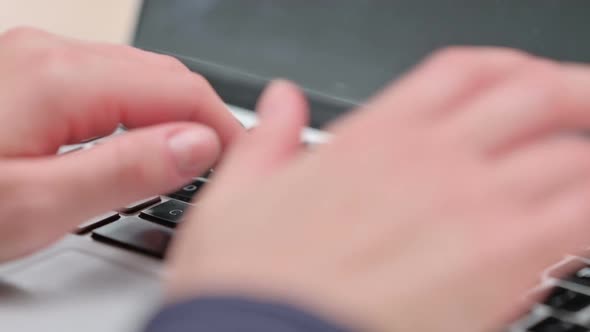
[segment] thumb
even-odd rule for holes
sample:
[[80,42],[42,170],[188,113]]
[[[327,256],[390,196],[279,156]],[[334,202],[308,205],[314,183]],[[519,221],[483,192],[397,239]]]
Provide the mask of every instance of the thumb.
[[[11,205],[28,211],[25,217],[22,213],[16,228],[14,220],[0,225],[0,242],[4,243],[4,256],[11,251],[17,251],[11,256],[20,255],[45,245],[75,228],[81,221],[147,197],[172,191],[185,184],[194,177],[203,173],[216,161],[221,149],[219,140],[214,131],[201,125],[186,123],[177,123],[134,130],[93,148],[66,155],[4,162],[1,168],[7,179],[3,182],[13,188],[12,195],[7,198],[15,202],[5,202],[7,209],[0,212],[10,214]],[[7,244],[9,237],[20,243],[17,249]],[[24,199],[29,207],[21,205]],[[10,229],[6,234],[1,230]]]

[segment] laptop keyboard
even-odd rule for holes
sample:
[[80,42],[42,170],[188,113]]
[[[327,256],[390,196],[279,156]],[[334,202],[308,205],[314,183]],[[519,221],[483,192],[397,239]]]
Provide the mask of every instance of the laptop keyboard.
[[590,305],[590,296],[571,290],[558,286],[556,286],[551,292],[549,296],[545,300],[544,304],[551,307],[556,310],[563,311],[571,313],[576,313],[586,308]]
[[[73,233],[83,236],[89,235],[95,241],[159,259],[164,258],[176,226],[181,223],[188,209],[198,204],[198,193],[209,181],[215,171],[211,170],[175,191],[164,195],[150,197],[84,222]],[[590,259],[569,256],[561,267],[575,263],[576,269],[569,269],[574,272],[560,278],[549,273],[544,276],[546,295],[541,302],[533,306],[527,314],[503,331],[517,332],[590,332]],[[60,153],[71,153],[100,143],[109,138],[96,138],[79,146],[67,147]],[[311,149],[313,144],[305,142],[307,147]]]
[[168,244],[174,232],[174,228],[181,222],[188,209],[195,205],[190,203],[199,190],[207,184],[208,180],[204,178],[196,178],[190,183],[170,194],[151,197],[131,204],[114,212],[110,212],[81,224],[74,232],[81,235],[90,233],[94,240],[158,258],[165,257]]
[[173,228],[177,226],[181,221],[184,215],[192,205],[184,202],[173,199],[164,202],[143,211],[139,216],[144,219],[148,220]]
[[124,207],[119,209],[119,212],[127,214],[131,214],[139,211],[145,208],[161,201],[161,198],[158,196],[148,198],[130,204]]
[[187,185],[175,192],[168,195],[172,198],[182,201],[187,202],[191,202],[193,198],[201,188],[208,182],[204,179],[198,179]]
[[574,273],[569,276],[566,280],[577,285],[590,287],[590,265],[585,265],[585,266],[579,269]]
[[79,225],[75,231],[78,234],[84,234],[95,228],[105,225],[116,220],[120,218],[119,214],[115,212],[109,212],[91,219]]
[[566,322],[557,318],[553,317],[549,317],[529,328],[528,331],[533,332],[584,332],[590,331],[582,326]]
[[114,245],[154,257],[159,258],[165,257],[165,254],[173,234],[173,230],[167,227],[145,221],[136,217],[127,217],[99,228],[92,232],[92,238],[105,243]]

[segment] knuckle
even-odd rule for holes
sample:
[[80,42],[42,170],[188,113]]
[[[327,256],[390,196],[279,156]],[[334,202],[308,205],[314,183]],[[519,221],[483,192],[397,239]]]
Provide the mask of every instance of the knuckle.
[[0,39],[4,42],[13,42],[17,43],[23,41],[38,38],[45,35],[45,32],[39,29],[27,26],[20,26],[9,29],[0,35]]
[[75,74],[75,68],[83,68],[89,63],[85,54],[69,46],[57,45],[37,50],[32,56],[31,63],[35,70],[37,82],[46,88],[56,85],[62,84],[68,81],[70,74]]
[[73,48],[65,46],[55,46],[46,48],[38,52],[37,57],[37,64],[42,68],[50,69],[57,68],[62,68],[67,65],[67,66],[77,64],[83,61],[84,55]]
[[436,51],[430,56],[429,61],[431,63],[444,65],[462,63],[466,60],[472,59],[477,52],[475,48],[471,47],[455,46],[449,46],[443,48]]
[[82,60],[82,54],[73,47],[68,45],[59,39],[49,33],[39,29],[25,26],[11,29],[0,36],[0,41],[15,50],[19,60],[18,65],[24,67],[23,73],[33,82],[35,86],[40,86],[44,88],[51,88],[47,83],[54,83],[58,75],[61,79],[65,78],[65,69],[78,63]]
[[203,93],[206,92],[213,91],[213,89],[209,82],[205,77],[200,74],[191,72],[189,75],[190,75],[189,79],[189,83],[193,90],[194,91],[199,91]]
[[450,46],[440,49],[431,55],[427,63],[434,67],[450,68],[470,73],[470,72],[477,73],[481,72],[482,66],[487,66],[494,63],[503,64],[519,64],[531,60],[532,56],[523,51],[515,49],[498,47],[480,47],[458,46]]
[[181,70],[187,70],[187,68],[181,61],[174,57],[166,55],[162,55],[161,57],[161,61],[166,68]]
[[530,61],[523,65],[519,71],[517,76],[521,79],[525,80],[528,84],[535,84],[540,88],[547,88],[552,90],[558,86],[560,73],[558,65],[550,61],[544,60],[533,60],[535,61]]
[[202,75],[197,73],[192,73],[194,74],[191,74],[193,82],[194,85],[199,88],[208,88],[211,86],[210,85],[207,79]]
[[532,55],[522,50],[518,49],[503,47],[483,47],[479,48],[478,55],[485,59],[494,59],[497,61],[517,63],[522,63],[534,59]]
[[547,60],[536,60],[528,62],[522,66],[515,78],[522,84],[521,88],[523,92],[533,94],[536,99],[545,105],[544,109],[551,112],[559,110],[559,105],[562,101],[564,85],[558,64],[552,62]]

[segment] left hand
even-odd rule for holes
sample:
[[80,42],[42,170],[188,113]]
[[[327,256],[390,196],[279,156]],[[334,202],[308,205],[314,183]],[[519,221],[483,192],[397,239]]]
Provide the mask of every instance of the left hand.
[[[243,129],[204,78],[192,72],[174,58],[147,52],[125,46],[85,42],[63,38],[33,29],[21,28],[12,30],[0,36],[0,262],[27,254],[54,241],[86,219],[143,198],[175,189],[210,167],[222,151]],[[120,122],[129,128],[140,128],[90,150],[57,157],[55,153],[60,146],[111,133]]]

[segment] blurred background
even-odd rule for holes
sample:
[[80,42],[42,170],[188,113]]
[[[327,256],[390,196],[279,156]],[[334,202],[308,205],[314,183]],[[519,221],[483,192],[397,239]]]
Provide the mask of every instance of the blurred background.
[[137,13],[136,9],[141,1],[135,0],[0,0],[0,33],[14,26],[27,25],[42,28],[60,34],[78,38],[119,43],[126,43],[130,42]]

